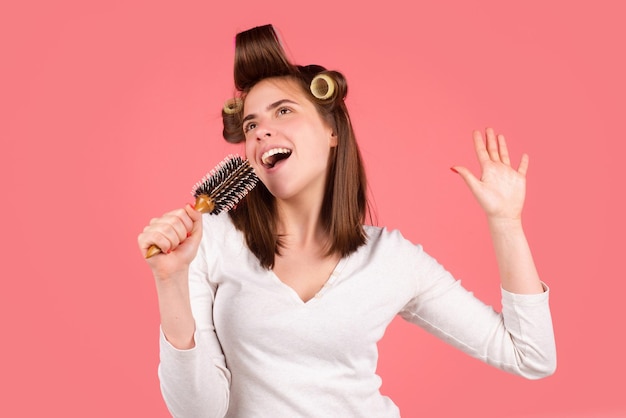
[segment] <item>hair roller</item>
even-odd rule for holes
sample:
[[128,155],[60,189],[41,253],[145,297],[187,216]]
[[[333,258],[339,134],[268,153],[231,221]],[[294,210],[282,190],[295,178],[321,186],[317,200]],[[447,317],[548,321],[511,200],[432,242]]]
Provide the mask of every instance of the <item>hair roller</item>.
[[336,90],[336,81],[329,75],[324,73],[320,73],[313,78],[310,85],[310,90],[314,97],[320,100],[327,100],[333,98]]
[[223,110],[225,114],[232,115],[238,113],[241,111],[243,103],[241,99],[237,97],[236,97],[229,99],[224,103]]

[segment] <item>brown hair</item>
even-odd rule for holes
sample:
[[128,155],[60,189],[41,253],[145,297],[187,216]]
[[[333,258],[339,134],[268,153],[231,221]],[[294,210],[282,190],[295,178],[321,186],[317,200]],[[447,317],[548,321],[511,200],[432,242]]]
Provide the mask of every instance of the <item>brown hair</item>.
[[[275,77],[286,77],[295,81],[313,104],[321,116],[332,128],[337,137],[337,146],[332,148],[329,157],[327,178],[320,216],[320,220],[329,237],[327,255],[338,253],[343,257],[349,255],[366,242],[366,237],[362,226],[368,209],[366,193],[366,178],[360,153],[344,100],[347,93],[347,82],[341,73],[327,70],[319,65],[296,66],[289,62],[272,26],[265,25],[236,34],[235,46],[234,82],[242,101],[254,85],[263,79]],[[273,268],[276,253],[280,255],[281,240],[277,233],[277,215],[275,198],[260,181],[257,186],[245,197],[235,209],[229,212],[235,226],[244,233],[247,245],[265,268]],[[245,140],[242,124],[243,105],[236,111],[222,112],[224,126],[223,135],[228,142],[237,143]],[[335,93],[328,99],[318,99],[310,91],[311,82],[317,74],[327,74],[335,83]]]

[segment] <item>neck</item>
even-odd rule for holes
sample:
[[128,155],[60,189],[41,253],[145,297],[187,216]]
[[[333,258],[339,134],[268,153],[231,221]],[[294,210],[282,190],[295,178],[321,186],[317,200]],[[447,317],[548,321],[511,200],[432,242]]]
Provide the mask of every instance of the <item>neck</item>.
[[322,248],[328,243],[328,234],[324,231],[320,221],[321,201],[312,204],[309,202],[285,201],[279,200],[277,206],[279,218],[278,225],[278,233],[283,236],[283,242],[287,248],[298,248],[313,247]]

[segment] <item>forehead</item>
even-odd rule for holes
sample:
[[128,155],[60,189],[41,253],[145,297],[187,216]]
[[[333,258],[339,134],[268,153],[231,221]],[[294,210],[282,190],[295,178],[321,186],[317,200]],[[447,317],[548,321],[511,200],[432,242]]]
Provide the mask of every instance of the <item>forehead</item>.
[[245,98],[244,105],[244,114],[259,112],[268,105],[282,99],[289,99],[305,106],[308,99],[295,80],[288,78],[269,78],[261,81],[254,86],[248,93]]

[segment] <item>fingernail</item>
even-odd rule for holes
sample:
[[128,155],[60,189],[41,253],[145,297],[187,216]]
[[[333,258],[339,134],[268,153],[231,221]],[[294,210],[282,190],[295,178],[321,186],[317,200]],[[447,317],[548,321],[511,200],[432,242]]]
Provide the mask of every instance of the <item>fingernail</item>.
[[458,170],[453,167],[450,167],[450,170],[458,174]]

